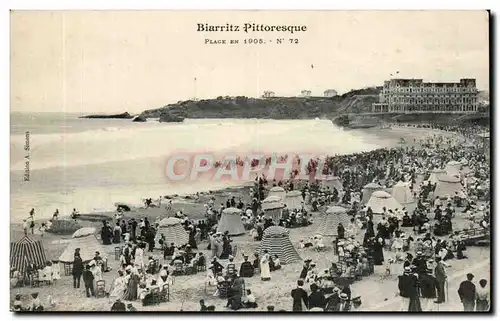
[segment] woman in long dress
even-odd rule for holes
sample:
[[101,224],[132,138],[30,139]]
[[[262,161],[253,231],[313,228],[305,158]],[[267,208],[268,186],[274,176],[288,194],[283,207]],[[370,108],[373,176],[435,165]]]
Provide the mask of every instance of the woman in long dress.
[[61,279],[60,268],[59,261],[57,260],[53,260],[52,269],[52,279],[54,283],[58,280]]
[[144,265],[144,252],[142,244],[136,248],[134,261],[134,265],[137,267],[142,269]]
[[137,300],[138,288],[139,283],[140,279],[138,275],[134,273],[133,274],[131,268],[127,268],[126,274],[127,274],[126,278],[128,279],[127,286],[124,296],[124,300],[130,301],[134,301]]
[[374,265],[383,265],[384,260],[383,249],[384,245],[384,241],[381,236],[380,236],[374,244]]
[[113,235],[113,243],[115,244],[119,244],[121,240],[121,236],[122,232],[119,221],[118,223],[117,221],[115,228],[114,226]]
[[261,279],[263,281],[269,281],[271,278],[270,269],[269,265],[270,257],[267,250],[264,250],[264,253],[260,261]]
[[124,276],[123,272],[119,270],[118,272],[119,276],[114,280],[112,290],[111,288],[110,294],[110,298],[122,298],[124,295],[127,288],[127,280]]
[[110,245],[111,243],[110,237],[112,236],[112,232],[111,229],[106,221],[103,221],[103,226],[101,230],[101,238],[103,242],[103,245]]

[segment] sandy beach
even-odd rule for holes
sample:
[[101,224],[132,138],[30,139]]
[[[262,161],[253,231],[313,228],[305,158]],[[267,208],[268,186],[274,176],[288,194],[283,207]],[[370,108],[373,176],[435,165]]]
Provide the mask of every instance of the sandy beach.
[[[213,297],[215,288],[205,288],[205,273],[201,272],[195,275],[175,277],[174,284],[171,288],[171,301],[157,306],[142,307],[139,302],[134,302],[134,306],[141,311],[197,311],[199,299],[205,299],[207,305],[216,305],[216,311],[230,311],[224,307],[227,301]],[[247,289],[252,289],[257,299],[258,311],[265,311],[267,305],[274,305],[277,310],[291,310],[292,302],[290,294],[300,273],[302,262],[284,265],[282,269],[272,273],[271,282],[262,282],[258,276],[245,280]],[[11,297],[17,293],[26,294],[39,291],[42,304],[50,294],[56,302],[55,307],[47,307],[50,311],[108,311],[112,303],[107,299],[86,298],[83,289],[74,290],[72,286],[72,277],[63,275],[57,284],[34,289],[27,287],[10,289]],[[395,298],[397,287],[396,277],[401,271],[393,264],[394,269],[390,277],[384,278],[381,271],[376,270],[375,274],[356,282],[351,286],[353,295],[362,297],[361,311],[389,311],[397,309],[399,303]],[[470,259],[458,261],[453,260],[447,271],[449,278],[449,291],[452,303],[441,304],[439,311],[461,311],[462,307],[456,295],[456,291],[465,274],[471,272],[475,274],[477,280],[484,277],[489,280],[490,258],[490,247],[469,247],[466,254]],[[369,135],[397,147],[401,138],[405,139],[408,145],[412,145],[413,138],[422,138],[426,135],[438,133],[445,136],[451,136],[455,134],[416,128],[394,128],[389,130],[371,129],[353,132],[357,135]],[[182,197],[176,197],[171,214],[180,209],[191,219],[202,219],[205,211],[204,205],[208,200],[208,195],[204,194],[197,200],[188,200]],[[319,252],[309,249],[299,249],[298,252],[303,259],[309,256],[317,265],[319,271],[330,266],[331,262],[336,262],[337,258],[333,252],[331,239],[326,238],[327,251]],[[48,233],[42,239],[48,259],[57,259],[66,247],[70,235],[59,236]],[[319,212],[312,212],[314,223],[309,226],[290,230],[290,239],[296,247],[299,241],[314,234],[325,208],[320,208]],[[258,250],[259,243],[252,240],[248,234],[232,238],[238,250],[235,260],[238,267],[242,260],[242,253],[251,255]],[[227,198],[232,196],[241,197],[245,203],[249,201],[248,187],[227,187],[212,193],[216,205],[225,202]],[[163,206],[159,208],[133,208],[130,212],[126,212],[124,219],[148,217],[150,221],[168,216]],[[107,287],[115,279],[118,262],[114,255],[114,245],[103,246],[111,271],[103,274]],[[10,241],[21,239],[23,232],[19,223],[11,223]],[[454,222],[454,229],[463,228],[467,221],[459,216]],[[101,222],[79,221],[82,226],[101,227]],[[209,258],[211,254],[206,250],[207,241],[197,245]],[[102,215],[112,220],[114,212],[91,213]],[[161,251],[154,251],[153,256],[163,261]],[[392,252],[384,252],[385,258],[391,257]],[[362,241],[362,232],[358,232],[358,241]],[[34,235],[34,239],[41,239],[41,235]],[[375,226],[380,218],[375,216]],[[411,228],[404,232],[411,235]]]

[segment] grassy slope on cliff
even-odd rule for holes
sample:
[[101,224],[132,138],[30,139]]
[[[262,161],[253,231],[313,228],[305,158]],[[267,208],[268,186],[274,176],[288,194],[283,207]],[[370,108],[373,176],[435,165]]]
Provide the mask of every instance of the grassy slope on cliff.
[[329,97],[277,97],[265,99],[249,98],[241,96],[235,97],[218,97],[217,99],[194,101],[185,101],[165,106],[161,108],[144,111],[141,115],[146,117],[159,118],[163,121],[167,122],[172,121],[181,121],[185,118],[257,118],[280,119],[308,119],[318,117],[332,117],[344,112],[369,112],[371,109],[371,103],[376,102],[380,88],[369,88],[351,91],[341,96]]

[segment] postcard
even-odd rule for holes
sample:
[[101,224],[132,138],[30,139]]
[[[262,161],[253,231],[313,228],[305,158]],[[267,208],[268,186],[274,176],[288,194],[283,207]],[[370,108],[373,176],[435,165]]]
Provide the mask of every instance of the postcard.
[[11,11],[10,208],[10,310],[18,312],[284,312],[487,312],[491,310],[490,187],[490,13],[484,11],[29,11]]

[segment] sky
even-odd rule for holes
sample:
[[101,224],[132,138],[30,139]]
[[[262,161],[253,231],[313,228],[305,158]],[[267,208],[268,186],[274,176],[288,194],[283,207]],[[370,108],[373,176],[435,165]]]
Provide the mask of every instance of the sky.
[[[426,81],[452,82],[464,78],[476,78],[479,90],[487,90],[489,86],[489,19],[487,11],[253,11],[11,11],[11,111],[84,112],[106,113],[127,111],[135,113],[192,98],[205,99],[228,95],[258,97],[266,90],[272,90],[279,96],[296,96],[304,89],[311,90],[313,95],[322,95],[325,89],[336,89],[340,94],[353,89],[380,85],[398,71],[399,78],[422,78]],[[307,31],[293,34],[274,32],[197,32],[197,23],[216,25],[252,23],[274,25],[306,25]],[[205,39],[218,40],[240,40],[237,45],[205,44]],[[263,39],[266,44],[243,44],[244,39]],[[288,39],[298,39],[298,44],[290,44]],[[276,44],[278,38],[284,38],[284,43]]]

